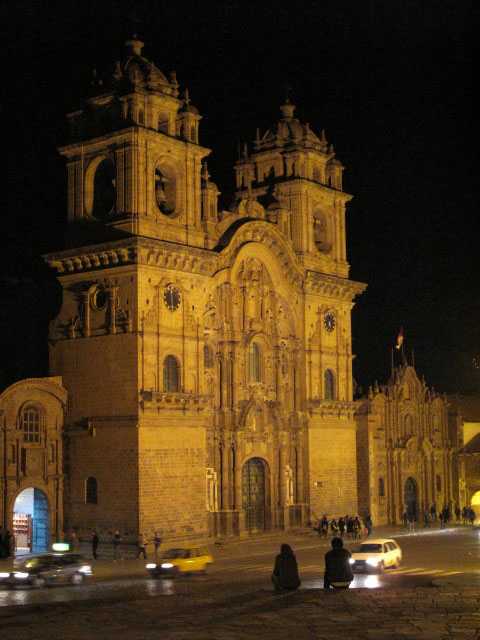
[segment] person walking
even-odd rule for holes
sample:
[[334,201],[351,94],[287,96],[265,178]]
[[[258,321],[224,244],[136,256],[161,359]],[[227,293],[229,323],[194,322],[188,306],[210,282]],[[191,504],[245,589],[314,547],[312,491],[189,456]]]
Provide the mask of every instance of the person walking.
[[338,529],[339,531],[338,525],[335,518],[332,518],[330,525],[331,531],[333,536],[337,536],[338,534]]
[[460,523],[461,519],[461,511],[459,507],[457,506],[455,509],[455,514],[457,523]]
[[139,535],[136,554],[135,558],[137,559],[142,555],[145,560],[147,559],[146,546],[147,548],[148,541],[147,537],[145,533],[141,533],[143,534],[139,534]]
[[466,506],[464,506],[462,510],[462,512],[463,524],[467,524],[468,512],[468,510]]
[[331,540],[332,549],[325,554],[324,589],[328,589],[335,583],[336,588],[348,588],[354,577],[350,562],[351,554],[348,550],[343,548],[343,539],[336,537]]
[[74,530],[71,534],[70,545],[70,551],[75,552],[79,551],[78,550],[79,545],[79,541],[77,533]]
[[353,517],[348,517],[346,525],[347,538],[351,540],[354,536],[354,524]]
[[371,535],[373,526],[373,523],[370,515],[367,515],[364,521],[365,530],[366,532],[366,536],[368,537]]
[[158,548],[159,550],[161,544],[161,540],[160,533],[157,531],[154,536],[153,543],[154,541],[154,547],[155,559],[159,558],[158,557]]
[[325,538],[327,537],[328,529],[329,522],[325,514],[324,514],[321,521],[320,522],[320,533],[321,537]]
[[99,538],[96,531],[92,531],[92,541],[91,539],[92,546],[92,554],[94,559],[97,559],[97,551],[99,543]]
[[287,591],[293,591],[299,588],[301,584],[298,573],[298,566],[296,558],[290,545],[286,544],[281,544],[280,552],[276,557],[273,571],[271,578],[274,588],[274,592],[277,594]]
[[409,529],[410,531],[414,531],[415,527],[415,520],[413,512],[410,511],[408,514],[408,519]]
[[356,516],[353,520],[353,532],[354,540],[359,539],[361,539],[361,524],[358,516]]
[[428,509],[425,509],[424,516],[424,527],[426,528],[431,526],[430,514]]
[[474,512],[473,508],[469,508],[468,515],[468,519],[469,519],[472,526],[473,526],[476,517],[475,510]]
[[343,517],[340,517],[338,524],[340,535],[341,538],[343,538],[345,531],[345,521]]
[[430,510],[432,522],[435,522],[437,513],[436,504],[432,504]]
[[447,517],[445,513],[445,510],[442,510],[439,515],[440,525],[440,529],[445,529],[445,524]]
[[408,528],[408,517],[407,512],[404,512],[403,515],[403,524],[404,530],[407,530]]
[[122,542],[122,538],[121,534],[119,530],[116,530],[113,537],[113,562],[116,562],[120,557],[121,546]]

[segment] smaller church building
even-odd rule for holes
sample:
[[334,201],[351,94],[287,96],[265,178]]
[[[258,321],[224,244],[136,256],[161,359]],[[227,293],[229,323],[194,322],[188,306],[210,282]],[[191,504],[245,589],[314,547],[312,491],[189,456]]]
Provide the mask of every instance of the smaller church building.
[[456,421],[449,418],[447,398],[427,387],[424,379],[420,380],[413,366],[404,365],[395,369],[387,384],[370,388],[368,396],[358,401],[357,427],[358,510],[362,514],[370,514],[375,524],[402,523],[404,513],[423,522],[424,514],[435,506],[437,513],[445,506],[453,511],[460,503],[460,482],[459,451],[462,445],[462,435]]

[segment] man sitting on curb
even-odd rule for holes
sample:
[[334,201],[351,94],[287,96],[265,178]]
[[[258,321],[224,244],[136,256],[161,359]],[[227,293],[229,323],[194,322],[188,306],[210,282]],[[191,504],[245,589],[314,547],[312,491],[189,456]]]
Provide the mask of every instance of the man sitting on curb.
[[293,591],[299,588],[301,582],[298,575],[298,569],[296,557],[290,545],[286,544],[281,544],[280,554],[276,555],[274,569],[271,578],[277,594],[287,591]]
[[331,540],[332,549],[325,554],[324,588],[329,589],[331,585],[340,588],[348,588],[354,577],[350,561],[351,555],[348,550],[343,548],[343,539],[336,537]]

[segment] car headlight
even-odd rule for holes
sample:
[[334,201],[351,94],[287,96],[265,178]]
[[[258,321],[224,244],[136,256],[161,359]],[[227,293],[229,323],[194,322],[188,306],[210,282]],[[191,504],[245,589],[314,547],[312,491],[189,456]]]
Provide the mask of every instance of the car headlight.
[[355,559],[351,558],[349,558],[349,563],[351,564],[355,564]]
[[379,563],[378,559],[371,557],[373,558],[368,558],[366,561],[366,563],[372,566],[377,566]]
[[161,566],[162,568],[167,569],[172,568],[173,566],[173,564],[169,563],[163,563]]
[[2,572],[1,574],[0,572],[0,578],[6,578],[10,577],[10,573],[6,573]]
[[18,579],[25,579],[29,577],[29,573],[23,572],[16,572],[18,573],[14,573],[14,577]]
[[79,572],[87,574],[90,574],[91,572],[91,566],[89,565],[84,565],[80,567]]
[[157,565],[154,563],[150,563],[146,565],[147,570],[148,569],[152,569],[156,568]]

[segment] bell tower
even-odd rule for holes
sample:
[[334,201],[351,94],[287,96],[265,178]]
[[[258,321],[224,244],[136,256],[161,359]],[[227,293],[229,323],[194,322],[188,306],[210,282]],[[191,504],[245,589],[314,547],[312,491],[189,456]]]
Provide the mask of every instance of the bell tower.
[[273,197],[283,202],[291,212],[291,238],[294,249],[305,268],[315,271],[348,278],[349,267],[346,256],[345,204],[352,198],[342,190],[342,178],[343,166],[335,156],[333,145],[328,145],[323,130],[320,138],[312,132],[308,124],[303,125],[294,116],[295,106],[288,101],[280,107],[282,116],[274,129],[268,131],[261,137],[258,128],[253,153],[248,154],[246,147],[235,167],[236,176],[237,198],[256,197],[260,202],[271,203]]
[[211,151],[198,144],[200,115],[192,104],[187,89],[180,98],[175,72],[171,73],[170,80],[150,61],[142,55],[143,43],[135,36],[125,44],[126,51],[123,59],[117,61],[112,73],[103,81],[94,74],[91,96],[84,101],[82,108],[69,114],[72,142],[59,150],[68,162],[68,220],[77,242],[80,232],[86,233],[87,242],[123,237],[127,234],[160,239],[200,247],[205,247],[205,230],[202,220],[201,170],[203,160]]

